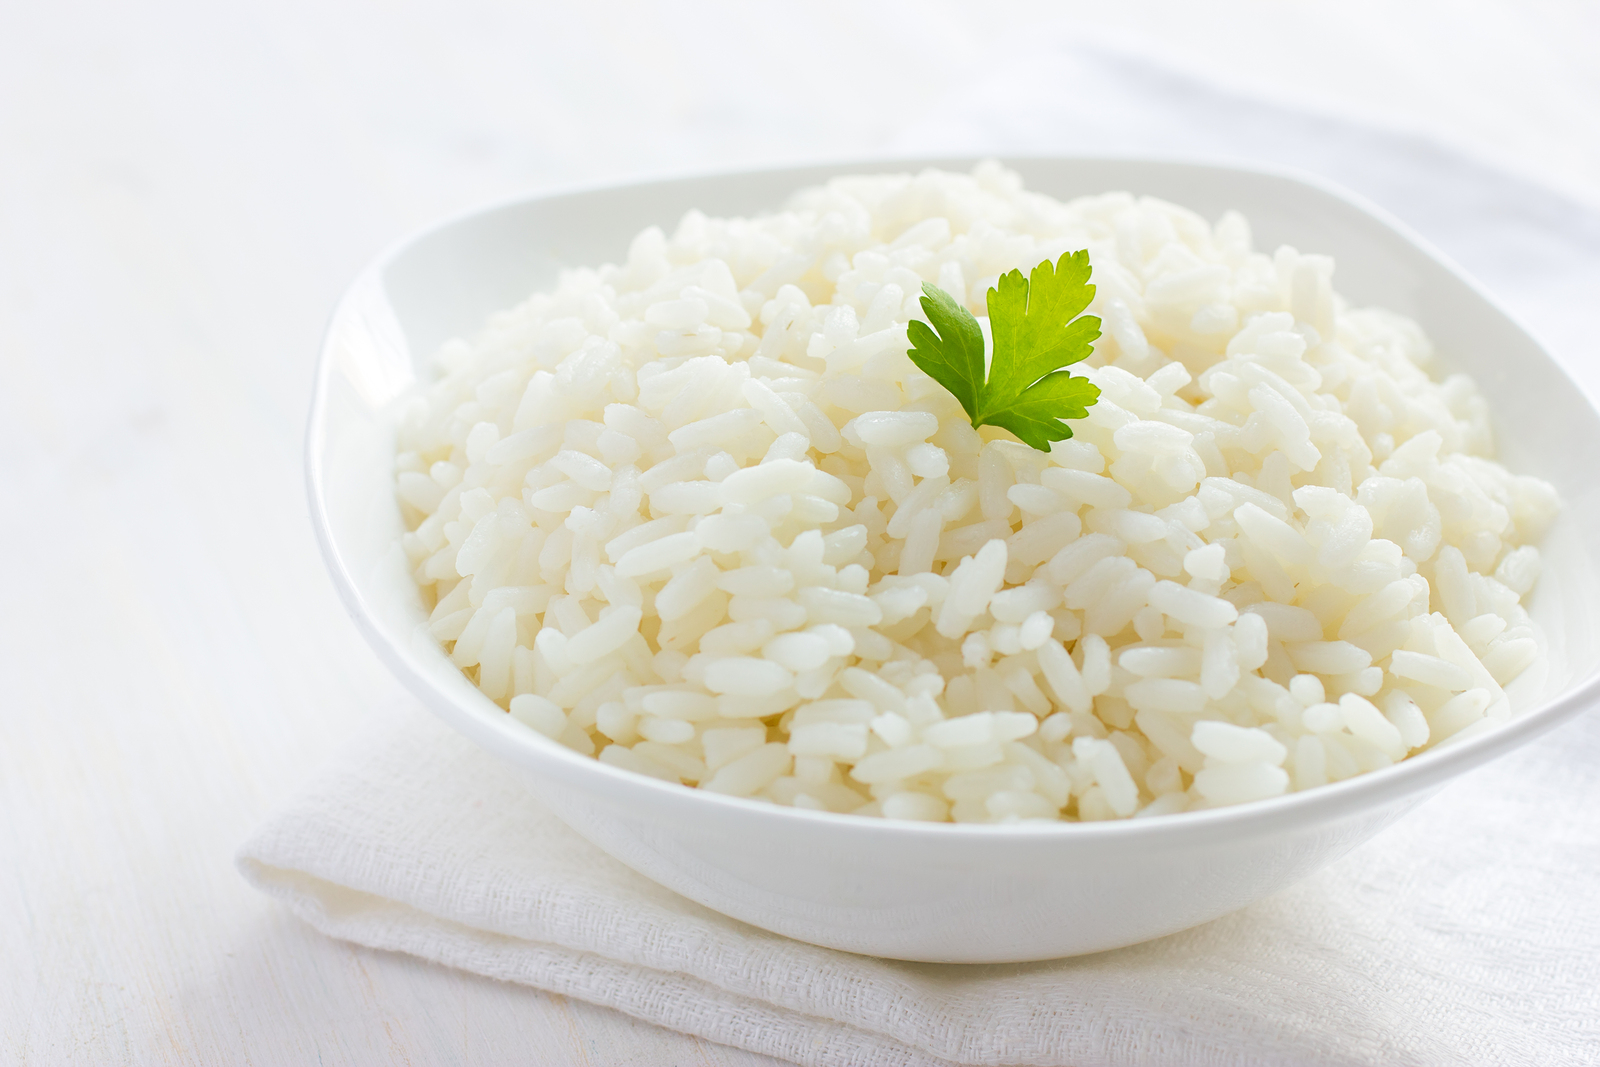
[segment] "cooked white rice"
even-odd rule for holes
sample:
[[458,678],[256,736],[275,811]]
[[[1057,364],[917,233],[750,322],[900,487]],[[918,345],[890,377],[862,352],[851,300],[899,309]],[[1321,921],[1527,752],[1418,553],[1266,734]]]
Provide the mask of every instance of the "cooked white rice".
[[[842,178],[797,194],[783,212],[750,220],[687,215],[670,238],[654,227],[636,237],[624,264],[566,273],[553,291],[495,316],[475,342],[451,341],[399,432],[398,492],[413,531],[403,541],[432,607],[431,630],[482,691],[526,727],[617,767],[709,790],[800,807],[925,821],[1104,820],[1252,801],[1351,777],[1498,724],[1511,713],[1503,687],[1538,655],[1535,633],[1520,602],[1540,573],[1536,541],[1559,507],[1551,486],[1495,464],[1485,400],[1465,376],[1429,379],[1430,343],[1414,323],[1379,309],[1350,309],[1332,289],[1333,261],[1290,248],[1253,252],[1247,220],[1231,211],[1213,225],[1177,205],[1116,192],[1065,203],[1024,190],[1016,174],[989,163],[972,172]],[[985,293],[1000,273],[1088,247],[1104,336],[1080,371],[1101,387],[1101,399],[1047,455],[990,426],[975,431],[953,397],[908,361],[906,328],[925,280],[954,294],[985,322]]]

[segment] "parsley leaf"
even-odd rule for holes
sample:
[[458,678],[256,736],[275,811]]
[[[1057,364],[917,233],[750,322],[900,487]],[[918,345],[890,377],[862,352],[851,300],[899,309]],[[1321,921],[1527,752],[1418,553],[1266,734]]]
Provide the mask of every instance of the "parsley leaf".
[[911,361],[950,391],[964,408],[975,428],[986,423],[1003,427],[1037,450],[1048,451],[1052,441],[1070,438],[1073,431],[1060,420],[1083,418],[1099,397],[1099,389],[1087,379],[1062,369],[1087,357],[1100,333],[1100,318],[1082,314],[1094,296],[1088,251],[1063,254],[1056,265],[1047,260],[1035,267],[1027,279],[1016,269],[1005,275],[986,293],[994,355],[985,369],[983,335],[976,318],[944,290],[925,282],[920,303],[929,321],[912,320],[908,325]]

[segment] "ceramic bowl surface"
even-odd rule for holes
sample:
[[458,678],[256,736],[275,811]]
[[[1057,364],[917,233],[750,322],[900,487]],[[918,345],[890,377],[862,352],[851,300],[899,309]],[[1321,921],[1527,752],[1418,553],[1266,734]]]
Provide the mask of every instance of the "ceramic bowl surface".
[[1586,537],[1600,518],[1591,457],[1600,456],[1600,417],[1549,355],[1481,289],[1401,224],[1355,198],[1307,177],[1191,162],[1097,158],[1010,160],[1030,189],[1064,198],[1118,189],[1163,197],[1214,219],[1230,207],[1246,214],[1260,250],[1286,243],[1336,258],[1335,287],[1355,305],[1377,304],[1415,318],[1434,341],[1444,368],[1469,373],[1490,400],[1502,462],[1555,483],[1567,508],[1541,546],[1545,572],[1527,607],[1546,638],[1547,654],[1509,689],[1517,715],[1496,730],[1330,786],[1236,807],[1141,820],[999,826],[907,823],[774,806],[668,784],[583,757],[512,721],[460,673],[425,627],[426,611],[397,540],[404,528],[394,492],[394,425],[398,409],[444,340],[475,334],[487,316],[555,283],[559,269],[619,261],[635,233],[651,224],[670,228],[691,207],[719,217],[774,210],[796,189],[845,173],[971,168],[973,160],[896,160],[688,178],[525,198],[465,214],[404,240],[379,257],[352,283],[327,332],[308,431],[307,464],[314,522],[326,563],[353,620],[401,681],[449,725],[526,773],[534,794],[573,829],[628,866],[709,908],[770,931],[823,946],[905,960],[1016,963],[1124,946],[1190,927],[1246,905],[1335,859],[1418,804],[1456,775],[1514,748],[1592,704],[1600,681],[1600,538]]

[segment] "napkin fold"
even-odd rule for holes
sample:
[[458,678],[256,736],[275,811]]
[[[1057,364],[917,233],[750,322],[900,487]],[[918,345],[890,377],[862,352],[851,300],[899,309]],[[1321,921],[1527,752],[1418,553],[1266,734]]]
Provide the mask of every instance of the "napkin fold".
[[[588,845],[534,801],[523,778],[415,708],[399,708],[379,719],[243,847],[238,864],[247,878],[325,934],[616,1008],[649,1022],[806,1065],[1104,1065],[1600,1064],[1600,717],[1591,715],[1453,784],[1397,825],[1324,871],[1243,911],[1181,934],[1114,952],[1040,964],[969,967],[908,964],[856,956],[794,942],[723,917],[663,889]],[[1402,131],[1367,128],[1338,116],[1307,114],[1141,56],[1122,43],[1059,46],[1040,34],[992,78],[944,101],[926,123],[908,125],[895,143],[904,151],[1157,151],[1250,157],[1305,167],[1353,186],[1401,215],[1462,261],[1532,323],[1593,392],[1600,381],[1588,308],[1600,286],[1600,217],[1572,201]],[[1007,103],[1043,68],[1054,88],[1025,114]]]
[[1456,783],[1394,828],[1316,876],[1245,910],[1190,931],[1123,950],[1046,963],[998,966],[939,966],[886,961],[809,946],[728,919],[659,887],[586,843],[536,802],[519,773],[412,707],[379,719],[245,845],[238,860],[245,877],[325,934],[597,1003],[704,1038],[816,1067],[955,1064],[1106,1065],[1593,1064],[1600,1055],[1600,919],[1593,906],[1600,875],[1600,721],[1593,715]]

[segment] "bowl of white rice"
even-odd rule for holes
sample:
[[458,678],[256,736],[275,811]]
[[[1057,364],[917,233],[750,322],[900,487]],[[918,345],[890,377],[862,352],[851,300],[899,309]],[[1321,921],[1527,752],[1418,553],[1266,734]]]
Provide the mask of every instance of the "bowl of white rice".
[[[1182,161],[1057,159],[902,161],[681,179],[520,199],[460,216],[398,243],[363,272],[336,311],[325,342],[307,441],[313,515],[328,567],[357,626],[406,685],[449,725],[527,773],[532,797],[610,855],[687,898],[769,931],[829,947],[907,960],[1004,963],[1102,951],[1183,929],[1240,907],[1332,861],[1466,771],[1590,706],[1600,663],[1595,490],[1585,457],[1600,455],[1600,417],[1537,342],[1460,271],[1382,211],[1307,177]],[[999,278],[1081,252],[1091,263],[1093,351],[1068,369],[1099,391],[1065,438],[1037,447],[984,423],[910,355],[935,287],[982,329],[992,378],[1005,355],[987,315]]]

